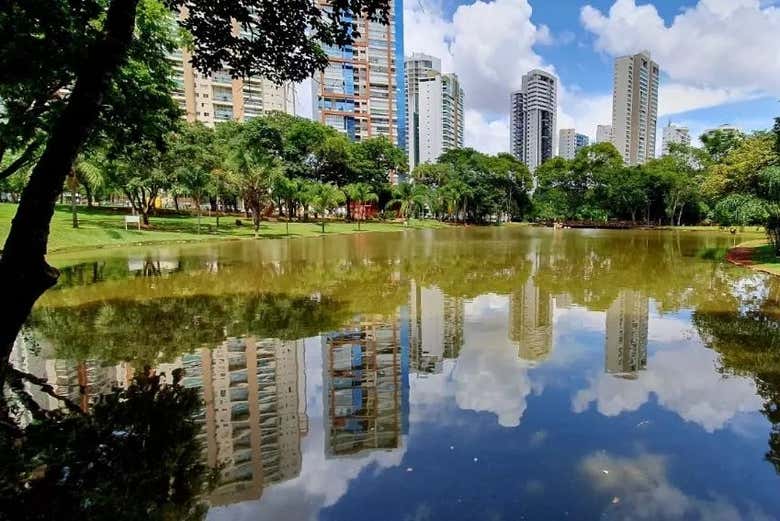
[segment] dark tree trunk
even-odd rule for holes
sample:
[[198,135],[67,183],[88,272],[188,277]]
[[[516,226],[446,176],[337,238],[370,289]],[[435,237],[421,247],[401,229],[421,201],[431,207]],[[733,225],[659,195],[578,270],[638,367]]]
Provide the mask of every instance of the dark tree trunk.
[[178,199],[178,195],[174,194],[173,199],[175,209],[176,213],[180,211]]
[[79,151],[89,136],[98,118],[100,107],[114,75],[125,58],[132,39],[138,0],[113,0],[108,9],[103,36],[89,48],[68,103],[52,129],[43,152],[25,187],[0,259],[0,285],[3,289],[4,298],[0,299],[0,386],[4,383],[8,360],[14,342],[35,301],[56,282],[60,272],[46,263],[48,237],[56,201],[62,192],[65,180]]

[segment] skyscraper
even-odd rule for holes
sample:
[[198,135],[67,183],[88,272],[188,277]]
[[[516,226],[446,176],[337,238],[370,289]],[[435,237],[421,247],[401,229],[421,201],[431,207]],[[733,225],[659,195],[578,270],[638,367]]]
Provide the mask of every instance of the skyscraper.
[[597,125],[596,139],[596,143],[612,142],[612,125]]
[[589,138],[585,135],[576,133],[576,129],[561,129],[559,135],[559,150],[558,155],[566,159],[573,159],[581,148],[588,146],[589,142]]
[[464,127],[463,110],[464,95],[456,74],[441,74],[441,63],[438,58],[420,53],[413,53],[405,62],[405,76],[408,138],[407,147],[410,172],[420,163],[433,162],[445,151],[463,146]]
[[669,154],[669,149],[671,144],[690,145],[691,141],[688,127],[673,126],[670,121],[667,126],[663,128],[662,147],[662,155],[666,155]]
[[614,67],[612,142],[623,157],[625,163],[631,165],[642,164],[655,157],[655,150],[659,81],[660,71],[657,63],[652,61],[649,52],[645,51],[636,55],[617,58]]
[[[403,18],[402,0],[395,0],[391,3],[390,24],[383,25],[360,15],[345,19],[345,23],[351,23],[360,35],[353,44],[342,48],[323,46],[330,62],[324,71],[315,74],[312,82],[313,90],[313,112],[315,120],[332,127],[356,141],[385,135],[395,144],[403,148],[406,144],[405,101],[403,83]],[[317,4],[325,9],[330,0],[316,0]]]
[[522,89],[511,94],[510,125],[510,151],[518,159],[522,161],[533,171],[545,161],[553,157],[556,128],[557,96],[557,79],[552,75],[544,71],[535,69],[523,76]]

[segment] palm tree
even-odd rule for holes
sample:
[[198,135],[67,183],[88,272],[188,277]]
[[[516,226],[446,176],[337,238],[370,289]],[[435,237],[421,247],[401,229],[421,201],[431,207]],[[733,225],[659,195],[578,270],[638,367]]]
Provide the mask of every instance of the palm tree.
[[427,189],[424,185],[405,183],[401,183],[393,189],[393,198],[387,205],[388,208],[397,208],[400,216],[406,220],[417,211],[424,207],[427,197]]
[[360,232],[361,226],[361,217],[365,220],[365,211],[364,204],[371,202],[378,202],[379,198],[370,185],[366,183],[356,183],[345,186],[345,191],[351,200],[361,206],[357,217],[358,229]]
[[[83,156],[79,156],[74,163],[67,181],[68,187],[71,191],[72,224],[73,228],[79,228],[76,202],[76,198],[79,185],[83,186],[87,192],[91,194],[96,189],[104,185],[104,178],[102,170],[95,161],[90,161]],[[89,198],[91,204],[91,196]]]
[[311,202],[312,206],[316,213],[320,214],[321,220],[322,233],[325,233],[325,211],[331,211],[339,206],[345,199],[344,193],[331,183],[320,183],[313,186]]
[[296,181],[290,179],[281,173],[280,173],[272,179],[271,190],[272,196],[276,201],[279,208],[280,218],[284,206],[287,206],[286,231],[286,235],[289,235],[289,225],[291,217],[291,204],[288,203],[294,198],[297,188]]
[[234,152],[229,159],[227,165],[233,175],[235,185],[252,213],[255,237],[258,237],[262,211],[267,201],[271,179],[275,176],[280,174],[282,170],[275,159],[260,153],[255,153],[249,149],[242,149]]
[[469,186],[464,182],[459,180],[448,182],[448,183],[441,188],[443,199],[446,201],[447,211],[456,221],[462,219],[465,223],[468,207],[468,201],[473,197],[473,192]]

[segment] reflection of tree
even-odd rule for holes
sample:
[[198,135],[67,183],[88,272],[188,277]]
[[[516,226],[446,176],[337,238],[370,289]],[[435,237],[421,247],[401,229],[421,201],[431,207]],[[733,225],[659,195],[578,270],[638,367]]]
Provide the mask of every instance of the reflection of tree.
[[201,448],[197,438],[200,429],[192,417],[200,405],[197,393],[175,384],[162,386],[156,378],[141,375],[125,390],[116,390],[97,401],[91,414],[51,412],[40,416],[19,435],[4,431],[0,436],[0,520],[89,519],[114,519],[118,521],[143,519],[156,520],[176,519],[189,520],[202,519],[206,508],[198,498],[210,487],[210,473],[201,461]]
[[38,334],[50,340],[55,345],[57,358],[96,359],[109,364],[128,359],[140,364],[174,360],[177,356],[205,345],[211,346],[221,343],[226,336],[252,335],[285,339],[296,339],[311,336],[340,324],[351,315],[342,303],[327,299],[295,298],[282,295],[234,295],[221,298],[209,297],[169,298],[147,301],[124,300],[90,304],[78,307],[52,308],[35,311],[32,317],[32,324]]
[[550,260],[542,265],[534,278],[540,287],[552,294],[569,293],[573,302],[593,310],[606,310],[619,297],[621,289],[629,289],[643,293],[655,301],[661,310],[673,310],[698,305],[697,299],[711,297],[708,286],[723,268],[715,262],[697,258],[700,250],[723,243],[714,236],[703,236],[679,241],[679,235],[647,231],[643,232],[617,233],[603,232],[603,236],[591,237],[583,236],[554,241],[543,254]]
[[729,311],[696,311],[693,316],[693,321],[705,343],[720,354],[723,372],[750,376],[755,380],[759,393],[764,401],[763,413],[770,422],[772,426],[769,438],[769,450],[766,456],[780,474],[780,315],[765,309],[740,312],[735,308]]

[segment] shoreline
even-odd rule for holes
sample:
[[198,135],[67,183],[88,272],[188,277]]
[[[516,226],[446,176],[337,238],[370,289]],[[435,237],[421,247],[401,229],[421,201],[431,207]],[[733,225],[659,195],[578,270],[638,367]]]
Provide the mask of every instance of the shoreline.
[[775,256],[766,240],[762,239],[743,242],[727,250],[725,256],[725,260],[732,265],[775,276],[780,276],[780,257]]

